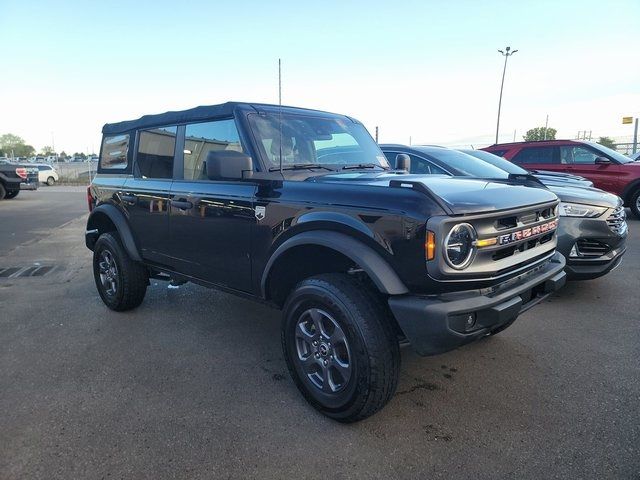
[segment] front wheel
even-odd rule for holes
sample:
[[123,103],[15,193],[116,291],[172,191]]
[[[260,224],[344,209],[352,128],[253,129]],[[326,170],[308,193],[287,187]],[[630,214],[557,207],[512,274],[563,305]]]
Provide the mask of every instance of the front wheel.
[[20,190],[14,190],[6,192],[5,197],[5,199],[12,199],[16,197],[17,197],[20,192]]
[[630,208],[632,212],[636,218],[640,219],[640,188],[638,188],[632,195],[631,197]]
[[282,327],[282,342],[285,358],[291,375],[299,390],[309,403],[322,413],[338,421],[347,423],[364,419],[381,409],[393,396],[398,382],[400,362],[399,346],[385,305],[366,287],[345,274],[323,274],[302,281],[290,295],[284,307]]
[[100,296],[108,308],[117,311],[123,311],[132,309],[140,305],[144,298],[148,284],[148,271],[144,266],[132,260],[125,251],[118,237],[112,233],[103,233],[98,239],[94,247],[93,262],[94,279]]

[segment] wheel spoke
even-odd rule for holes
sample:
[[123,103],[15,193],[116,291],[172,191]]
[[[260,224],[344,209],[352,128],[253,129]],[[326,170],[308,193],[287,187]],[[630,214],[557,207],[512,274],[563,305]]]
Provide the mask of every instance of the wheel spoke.
[[335,347],[342,344],[346,345],[346,338],[343,331],[342,330],[338,325],[336,325],[333,333],[329,338],[331,344]]
[[336,359],[335,358],[332,367],[334,369],[339,373],[342,379],[341,384],[347,383],[350,378],[351,374],[351,369],[349,365],[341,362]]
[[306,342],[311,342],[316,335],[314,335],[307,331],[304,322],[299,322],[296,327],[295,334],[296,338],[298,338]]
[[322,390],[327,393],[334,393],[334,391],[330,384],[329,375],[329,369],[323,367],[322,370],[322,379],[323,381],[322,386]]
[[315,328],[316,334],[318,334],[322,333],[322,315],[319,310],[314,308],[314,309],[309,310],[309,317],[310,315],[312,321]]

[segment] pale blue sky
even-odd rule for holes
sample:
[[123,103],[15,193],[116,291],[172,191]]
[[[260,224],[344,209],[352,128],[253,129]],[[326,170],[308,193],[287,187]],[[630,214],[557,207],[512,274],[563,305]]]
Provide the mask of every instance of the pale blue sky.
[[277,102],[277,58],[283,58],[283,103],[335,111],[360,118],[371,132],[379,125],[382,141],[444,143],[449,144],[490,143],[494,132],[502,58],[495,50],[510,45],[520,51],[509,60],[501,125],[504,142],[543,122],[546,114],[562,136],[571,137],[584,128],[600,135],[630,135],[620,121],[622,115],[640,115],[640,1],[546,1],[296,2],[213,2],[36,2],[0,0],[0,47],[4,64],[0,78],[0,133],[14,132],[38,148],[50,143],[52,131],[58,151],[97,149],[101,124],[158,112],[232,100]]

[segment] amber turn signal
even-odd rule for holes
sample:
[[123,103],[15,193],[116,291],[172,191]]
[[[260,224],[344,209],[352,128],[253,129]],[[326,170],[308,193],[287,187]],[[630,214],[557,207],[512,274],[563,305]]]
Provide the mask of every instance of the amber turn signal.
[[432,231],[427,231],[425,243],[425,247],[426,257],[427,260],[433,260],[435,257],[435,249],[436,245],[435,240],[435,235]]

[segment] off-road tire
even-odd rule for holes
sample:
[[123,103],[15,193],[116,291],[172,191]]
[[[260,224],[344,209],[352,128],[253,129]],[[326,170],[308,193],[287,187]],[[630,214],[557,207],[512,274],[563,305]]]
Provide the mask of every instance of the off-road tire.
[[[103,233],[96,242],[93,254],[93,269],[96,286],[101,298],[107,307],[115,311],[125,311],[138,307],[143,301],[149,281],[148,270],[141,264],[132,260],[125,251],[116,233]],[[116,281],[115,293],[109,294],[102,281],[100,267],[101,257],[106,250],[115,262],[116,270],[114,277]]]
[[[297,387],[308,402],[323,414],[338,421],[346,423],[358,421],[370,416],[380,410],[394,395],[398,382],[400,366],[400,351],[397,337],[386,302],[380,301],[377,292],[372,292],[368,286],[345,274],[330,273],[311,277],[300,282],[288,297],[283,310],[281,338],[285,359],[291,375]],[[317,309],[328,313],[341,329],[348,343],[350,354],[351,375],[339,392],[327,394],[310,381],[299,355],[296,337],[296,330],[305,312]]]
[[53,186],[55,183],[56,182],[54,177],[52,176],[51,176],[47,178],[46,184],[49,186]]
[[11,191],[7,191],[4,198],[7,199],[12,199],[16,197],[17,197],[20,192],[20,190],[13,190]]
[[629,206],[634,216],[638,219],[640,219],[640,188],[639,188],[634,192],[633,192],[631,196],[631,200]]

